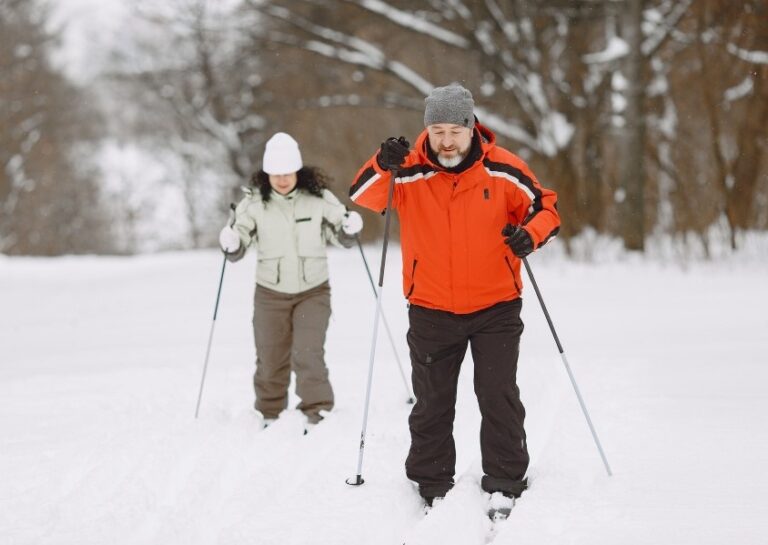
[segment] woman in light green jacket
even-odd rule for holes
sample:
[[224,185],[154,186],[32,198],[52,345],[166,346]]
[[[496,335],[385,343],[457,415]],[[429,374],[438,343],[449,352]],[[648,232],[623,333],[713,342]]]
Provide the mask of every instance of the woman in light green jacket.
[[258,255],[253,323],[257,359],[254,386],[256,397],[255,407],[262,415],[266,427],[286,408],[291,371],[296,373],[296,392],[301,401],[297,407],[306,415],[308,429],[323,419],[323,411],[332,410],[334,400],[324,356],[324,342],[331,312],[326,249],[326,242],[349,248],[362,228],[362,219],[357,212],[349,212],[326,187],[325,178],[317,169],[303,165],[298,145],[289,134],[277,133],[266,144],[262,169],[252,177],[253,186],[236,207],[234,225],[224,227],[220,234],[220,244],[230,262],[241,259],[248,247],[256,248]]

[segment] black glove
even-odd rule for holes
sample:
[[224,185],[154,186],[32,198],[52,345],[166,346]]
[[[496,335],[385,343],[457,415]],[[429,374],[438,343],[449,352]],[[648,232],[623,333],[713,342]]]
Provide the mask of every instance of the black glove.
[[501,235],[505,237],[504,241],[516,256],[522,259],[528,255],[533,251],[533,243],[532,239],[525,229],[521,227],[508,224],[503,228]]
[[410,144],[403,136],[397,138],[391,137],[382,143],[380,151],[377,157],[377,161],[380,167],[384,170],[395,170],[400,168],[409,152]]

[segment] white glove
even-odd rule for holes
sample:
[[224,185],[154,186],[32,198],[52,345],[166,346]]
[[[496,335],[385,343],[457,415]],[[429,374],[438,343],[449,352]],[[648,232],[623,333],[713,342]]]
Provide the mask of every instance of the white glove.
[[360,214],[355,211],[348,211],[342,221],[342,228],[345,233],[349,235],[353,235],[358,234],[362,230],[363,226],[363,220]]
[[227,253],[232,253],[237,251],[240,247],[241,242],[239,235],[235,232],[233,228],[229,226],[225,226],[221,231],[219,235],[219,240],[222,250]]

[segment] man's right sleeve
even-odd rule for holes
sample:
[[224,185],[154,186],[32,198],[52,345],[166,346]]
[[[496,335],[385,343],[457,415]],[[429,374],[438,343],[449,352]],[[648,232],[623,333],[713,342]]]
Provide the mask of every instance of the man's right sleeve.
[[[375,211],[381,213],[386,209],[389,186],[391,176],[389,171],[384,170],[379,166],[376,158],[378,154],[377,152],[366,162],[356,175],[354,182],[349,191],[350,199],[357,204]],[[393,208],[395,207],[397,190],[393,198]]]

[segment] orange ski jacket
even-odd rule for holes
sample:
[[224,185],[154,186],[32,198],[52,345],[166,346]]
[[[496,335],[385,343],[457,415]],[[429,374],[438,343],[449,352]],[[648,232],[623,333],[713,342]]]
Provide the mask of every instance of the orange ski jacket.
[[[495,134],[476,122],[474,135],[480,138],[481,152],[478,159],[462,172],[452,173],[430,160],[427,153],[428,135],[426,130],[421,133],[396,177],[393,198],[393,207],[399,214],[403,273],[403,288],[405,296],[412,304],[459,314],[471,313],[521,296],[520,261],[505,243],[501,232],[505,224],[522,225],[531,237],[535,248],[539,248],[557,234],[560,225],[555,192],[542,187],[526,164],[519,157],[495,144]],[[390,172],[381,169],[376,159],[377,153],[360,169],[350,190],[350,197],[357,204],[379,212],[385,210],[391,177]]]

